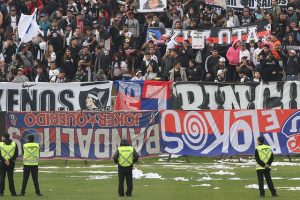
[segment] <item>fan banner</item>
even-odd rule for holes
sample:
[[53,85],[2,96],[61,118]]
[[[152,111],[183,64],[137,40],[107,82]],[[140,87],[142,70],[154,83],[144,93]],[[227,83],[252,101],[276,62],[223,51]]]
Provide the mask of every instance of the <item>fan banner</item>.
[[157,154],[161,153],[160,146],[160,132],[158,120],[159,116],[159,112],[67,112],[8,112],[6,115],[7,131],[18,146],[20,154],[22,152],[21,147],[27,140],[27,135],[34,135],[35,141],[41,145],[41,158],[87,159],[107,159],[112,157],[120,143],[121,139],[127,139],[134,146],[138,153],[142,156]]
[[274,153],[285,155],[295,153],[300,153],[300,110],[234,110],[196,111],[183,111],[167,110],[161,112],[161,132],[162,136],[161,141],[162,151],[173,154],[192,156],[209,156],[232,155],[253,155],[257,145],[257,137],[264,136],[266,144],[270,145]]

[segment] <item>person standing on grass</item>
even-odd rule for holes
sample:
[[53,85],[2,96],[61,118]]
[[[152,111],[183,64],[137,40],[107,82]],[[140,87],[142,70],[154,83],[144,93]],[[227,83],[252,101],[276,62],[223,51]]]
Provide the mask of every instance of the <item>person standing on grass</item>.
[[39,143],[35,143],[34,140],[34,135],[29,135],[27,139],[29,139],[27,143],[23,145],[23,161],[24,165],[23,170],[23,176],[22,187],[20,196],[24,196],[26,188],[30,173],[31,173],[35,189],[36,195],[39,196],[43,196],[40,191],[39,187],[38,176],[38,165],[40,153],[40,147]]
[[127,140],[126,139],[122,139],[118,148],[113,157],[115,163],[118,164],[118,173],[119,181],[118,192],[120,197],[124,196],[124,181],[126,177],[126,181],[127,187],[126,196],[132,196],[133,185],[132,180],[132,173],[133,163],[137,162],[139,158],[139,156],[135,149],[131,146],[129,146],[129,144]]
[[258,144],[258,145],[255,151],[255,157],[257,164],[256,163],[256,168],[257,176],[259,184],[260,197],[265,197],[264,182],[264,177],[265,177],[269,190],[270,190],[273,197],[277,197],[278,196],[274,187],[271,176],[270,172],[271,170],[271,165],[274,159],[274,158],[272,150],[270,146],[264,144],[264,137],[261,136],[257,138]]
[[15,142],[13,142],[10,138],[10,134],[6,133],[2,135],[2,142],[0,142],[0,175],[1,173],[0,180],[0,196],[4,196],[5,182],[6,175],[7,173],[9,184],[9,189],[11,193],[11,196],[17,196],[15,189],[14,182],[14,175],[15,161],[18,156],[18,148]]

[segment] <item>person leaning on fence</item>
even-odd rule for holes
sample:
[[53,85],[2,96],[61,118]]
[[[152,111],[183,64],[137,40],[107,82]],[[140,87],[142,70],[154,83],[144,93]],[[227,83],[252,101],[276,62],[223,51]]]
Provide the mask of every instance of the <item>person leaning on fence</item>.
[[23,165],[24,163],[23,172],[23,176],[22,187],[20,196],[24,196],[26,188],[30,173],[31,173],[35,189],[36,195],[39,196],[43,196],[40,191],[39,187],[38,176],[38,165],[40,153],[40,147],[39,143],[35,143],[34,140],[34,135],[29,135],[27,139],[29,139],[27,143],[23,145]]
[[18,156],[18,148],[15,142],[13,142],[9,137],[11,136],[7,133],[6,133],[2,135],[2,142],[0,142],[0,162],[1,160],[0,167],[0,174],[1,172],[0,181],[0,196],[4,196],[5,182],[6,175],[7,173],[9,183],[9,187],[11,194],[11,196],[17,196],[15,189],[14,182],[14,175],[15,161]]
[[273,153],[271,147],[267,145],[264,144],[264,137],[261,136],[257,138],[258,144],[258,145],[255,151],[256,167],[257,176],[259,184],[260,197],[265,197],[264,182],[264,177],[265,177],[269,190],[270,190],[273,197],[277,197],[278,196],[273,184],[270,172],[271,170],[271,165],[274,159]]
[[138,153],[137,153],[133,147],[131,147],[126,139],[122,139],[118,148],[113,157],[115,163],[118,164],[118,173],[119,181],[118,192],[120,197],[125,195],[124,194],[124,181],[126,177],[126,181],[127,187],[126,196],[132,196],[133,185],[132,180],[132,173],[133,163],[137,162],[139,157]]

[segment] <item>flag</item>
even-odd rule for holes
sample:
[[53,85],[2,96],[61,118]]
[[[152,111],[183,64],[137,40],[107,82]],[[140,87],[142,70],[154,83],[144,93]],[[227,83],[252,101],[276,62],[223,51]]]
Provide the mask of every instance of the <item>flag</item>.
[[35,10],[35,12],[31,15],[27,15],[21,14],[21,16],[18,25],[18,33],[20,40],[21,38],[21,43],[24,42],[26,42],[25,43],[30,41],[39,34],[39,27],[36,20],[36,16],[37,10]]
[[170,101],[171,87],[172,81],[152,81],[148,80],[146,81],[115,81],[114,83],[117,91],[116,100],[116,106],[115,110],[161,110],[168,109],[170,105]]
[[225,9],[226,9],[227,5],[227,1],[225,0],[205,0],[205,3],[210,4],[217,5]]

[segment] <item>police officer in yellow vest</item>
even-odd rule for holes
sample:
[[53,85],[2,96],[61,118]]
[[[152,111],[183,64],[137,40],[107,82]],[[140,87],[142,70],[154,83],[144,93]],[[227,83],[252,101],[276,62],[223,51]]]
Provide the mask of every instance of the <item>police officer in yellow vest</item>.
[[0,158],[1,162],[0,171],[1,174],[0,179],[1,179],[0,184],[0,196],[4,196],[5,182],[6,175],[7,173],[9,183],[9,187],[11,194],[11,196],[17,196],[15,189],[14,182],[14,177],[13,179],[15,165],[15,161],[18,156],[18,148],[15,142],[13,142],[10,138],[10,134],[6,133],[2,135],[2,142],[0,142]]
[[124,181],[126,177],[126,181],[127,187],[126,196],[132,196],[133,185],[132,180],[132,173],[133,163],[137,162],[139,157],[138,153],[137,153],[133,147],[129,146],[129,144],[126,139],[122,139],[120,143],[120,148],[119,146],[117,150],[113,157],[116,164],[118,164],[118,173],[119,181],[118,192],[120,197],[124,196]]
[[21,193],[20,195],[23,196],[25,195],[25,192],[30,173],[31,173],[35,189],[35,192],[37,196],[42,196],[42,195],[39,188],[38,175],[38,165],[40,153],[40,146],[39,144],[34,142],[34,137],[33,135],[29,135],[27,139],[28,141],[27,143],[23,145],[23,165],[24,163],[23,172],[23,177]]
[[256,167],[257,176],[259,184],[260,197],[265,197],[264,182],[264,177],[265,177],[269,190],[270,190],[273,197],[277,197],[278,196],[274,187],[271,176],[270,172],[271,170],[271,165],[274,159],[273,153],[271,147],[267,145],[264,144],[264,137],[261,136],[257,138],[258,144],[258,145],[255,151]]

